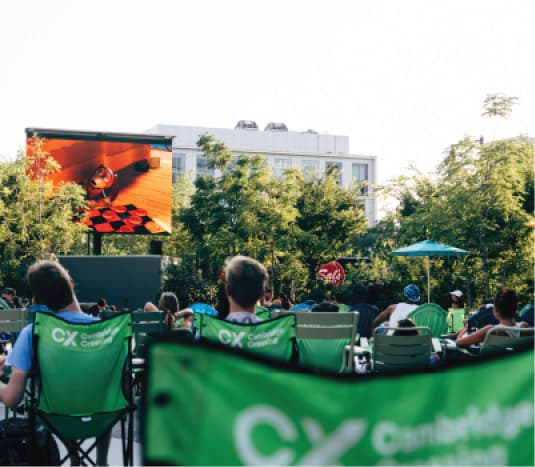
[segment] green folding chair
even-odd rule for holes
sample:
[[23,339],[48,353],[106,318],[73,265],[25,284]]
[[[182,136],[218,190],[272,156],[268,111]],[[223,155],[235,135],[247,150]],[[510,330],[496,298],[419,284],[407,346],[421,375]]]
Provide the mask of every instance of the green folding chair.
[[485,338],[480,347],[480,351],[479,355],[487,353],[502,352],[511,352],[530,344],[533,346],[535,333],[535,328],[520,328],[508,327],[513,332],[518,332],[520,336],[514,337],[504,334],[504,328],[496,328],[496,327],[489,330],[485,336]]
[[412,320],[416,325],[430,328],[433,337],[439,337],[448,332],[448,324],[446,311],[436,304],[432,303],[426,303],[419,306],[408,314],[407,318]]
[[[396,371],[403,370],[429,367],[432,348],[432,337],[430,328],[417,326],[408,328],[392,327],[384,327],[384,333],[379,334],[375,329],[373,338],[371,364],[374,372]],[[405,330],[409,332],[415,332],[419,335],[390,335],[388,331],[397,332],[401,330]]]
[[[116,313],[116,317],[89,323],[70,323],[50,313],[37,312],[35,319],[33,334],[34,363],[31,376],[29,414],[31,433],[35,433],[38,423],[42,423],[64,444],[68,451],[61,464],[70,456],[77,456],[83,465],[97,465],[91,455],[98,443],[106,437],[117,422],[121,422],[123,465],[133,465],[133,412],[135,408],[132,395],[131,358],[132,319],[129,313]],[[87,448],[82,447],[82,442],[89,438],[96,438]]]
[[295,314],[252,324],[244,324],[225,321],[209,315],[200,315],[200,337],[212,342],[216,342],[253,353],[288,362],[293,362],[295,358]]
[[440,372],[411,372],[358,377],[347,375],[324,375],[303,370],[298,372],[250,354],[237,353],[227,347],[199,343],[185,344],[163,338],[149,346],[147,354],[147,381],[142,414],[142,465],[236,466],[243,465],[338,465],[533,465],[534,451],[533,399],[534,383],[533,350],[519,352],[503,357],[476,360],[450,365]]
[[448,333],[452,333],[456,332],[462,328],[463,328],[464,324],[465,308],[450,308],[447,313]]
[[354,346],[359,337],[357,332],[359,312],[296,312],[273,312],[274,316],[296,315],[296,334],[298,349],[298,365],[319,370],[341,373],[347,371],[353,372],[354,362]]

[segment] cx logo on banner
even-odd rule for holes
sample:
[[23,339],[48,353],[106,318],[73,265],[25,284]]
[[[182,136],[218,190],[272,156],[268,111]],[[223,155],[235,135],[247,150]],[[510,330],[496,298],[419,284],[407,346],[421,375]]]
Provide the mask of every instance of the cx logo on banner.
[[236,347],[243,348],[243,343],[242,341],[246,334],[245,332],[235,332],[224,329],[219,331],[218,336],[219,341],[224,344],[229,345],[232,347]]
[[291,419],[285,414],[276,408],[269,406],[259,405],[250,408],[240,414],[236,420],[234,434],[235,445],[238,453],[246,465],[336,465],[340,462],[339,458],[349,449],[360,441],[366,430],[368,423],[364,420],[350,419],[341,421],[336,429],[330,433],[326,433],[319,422],[311,418],[304,418],[301,423],[303,430],[312,446],[310,450],[304,454],[300,460],[296,462],[297,453],[288,447],[277,447],[271,455],[258,452],[253,441],[253,430],[260,425],[268,425],[273,428],[282,441],[289,442],[299,442],[299,431]]

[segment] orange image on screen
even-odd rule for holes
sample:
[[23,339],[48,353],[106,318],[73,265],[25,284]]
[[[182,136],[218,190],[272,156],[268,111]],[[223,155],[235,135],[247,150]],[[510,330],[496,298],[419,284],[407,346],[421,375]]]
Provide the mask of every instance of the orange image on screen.
[[[42,150],[52,156],[61,165],[61,170],[48,176],[47,180],[51,181],[56,185],[62,182],[72,182],[80,184],[86,191],[89,208],[83,222],[95,231],[105,233],[125,233],[154,234],[171,233],[172,161],[172,150],[162,145],[152,145],[148,143],[138,143],[68,139],[46,138],[42,141]],[[31,148],[31,137],[27,148]]]

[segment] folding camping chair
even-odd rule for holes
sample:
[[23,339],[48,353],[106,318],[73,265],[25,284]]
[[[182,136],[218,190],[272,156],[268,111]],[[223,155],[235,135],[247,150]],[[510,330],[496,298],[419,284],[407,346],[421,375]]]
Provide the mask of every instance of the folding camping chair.
[[447,312],[438,305],[433,303],[426,303],[417,307],[417,308],[410,312],[407,318],[412,320],[417,326],[422,326],[430,328],[433,337],[439,337],[448,332]]
[[[373,372],[403,370],[429,366],[432,347],[432,337],[431,330],[426,327],[417,326],[408,328],[390,327],[384,327],[385,333],[380,334],[374,331],[371,362]],[[404,329],[410,332],[417,332],[419,335],[389,335],[389,331],[398,332]]]
[[359,313],[354,311],[341,313],[337,312],[278,312],[273,311],[272,316],[296,315],[296,334],[298,349],[298,359],[299,365],[324,370],[337,372],[352,371],[354,363],[354,345],[356,341]]
[[[36,442],[35,435],[38,423],[42,423],[49,430],[64,444],[68,452],[61,464],[69,457],[77,459],[84,465],[97,465],[90,455],[99,442],[105,439],[115,424],[120,420],[124,466],[133,464],[133,412],[135,408],[132,395],[131,364],[131,339],[132,333],[131,314],[119,313],[109,319],[87,323],[70,323],[50,313],[37,312],[33,330],[33,365],[30,386],[29,414],[31,437],[31,444]],[[81,444],[87,438],[96,438],[86,450]]]
[[519,337],[514,337],[501,334],[500,331],[503,332],[504,328],[493,328],[489,330],[485,336],[485,338],[480,347],[480,356],[482,353],[499,352],[507,352],[514,351],[519,348],[524,348],[529,342],[533,346],[534,338],[534,332],[535,328],[513,328],[515,327],[508,328],[514,331],[519,331]]
[[295,316],[293,312],[290,316],[286,316],[251,324],[244,324],[225,321],[209,315],[200,315],[199,336],[209,341],[221,343],[236,348],[242,349],[252,353],[256,353],[289,363],[294,361],[296,353],[295,344]]

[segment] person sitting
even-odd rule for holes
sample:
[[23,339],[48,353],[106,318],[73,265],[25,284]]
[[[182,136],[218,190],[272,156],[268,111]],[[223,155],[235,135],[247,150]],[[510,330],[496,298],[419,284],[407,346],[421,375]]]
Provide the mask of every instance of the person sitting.
[[456,343],[457,347],[468,347],[483,342],[488,332],[492,329],[498,329],[500,335],[506,335],[517,338],[520,334],[519,328],[528,326],[525,322],[516,322],[515,319],[518,303],[517,295],[514,289],[507,287],[502,287],[496,295],[494,302],[493,313],[499,324],[489,324],[468,335],[467,331],[468,327],[462,329],[457,338]]
[[0,303],[0,309],[17,308],[17,301],[16,290],[10,287],[2,288]]
[[378,314],[373,321],[373,328],[377,328],[380,324],[385,323],[385,326],[394,327],[398,321],[404,319],[419,305],[420,299],[420,289],[414,284],[410,284],[405,287],[403,292],[404,294],[405,301],[388,306],[385,310]]
[[264,294],[265,285],[268,280],[268,275],[264,266],[255,259],[245,256],[238,255],[229,260],[225,267],[225,279],[226,277],[225,291],[229,304],[229,312],[225,319],[226,321],[238,323],[251,324],[264,321],[256,316],[256,303]]
[[[68,273],[60,263],[52,261],[38,261],[29,267],[27,273],[27,280],[35,303],[46,305],[48,309],[58,317],[73,323],[86,323],[100,320],[95,317],[82,312],[73,288],[73,282]],[[33,345],[32,338],[33,324],[28,324],[21,332],[10,354],[7,358],[7,364],[12,366],[12,371],[7,384],[0,382],[0,398],[7,407],[14,409],[23,398],[27,378],[32,368]],[[107,465],[107,454],[111,437],[111,430],[97,446],[97,465]],[[6,363],[6,357],[0,357],[0,370],[3,374]],[[74,463],[77,459],[71,459]]]

